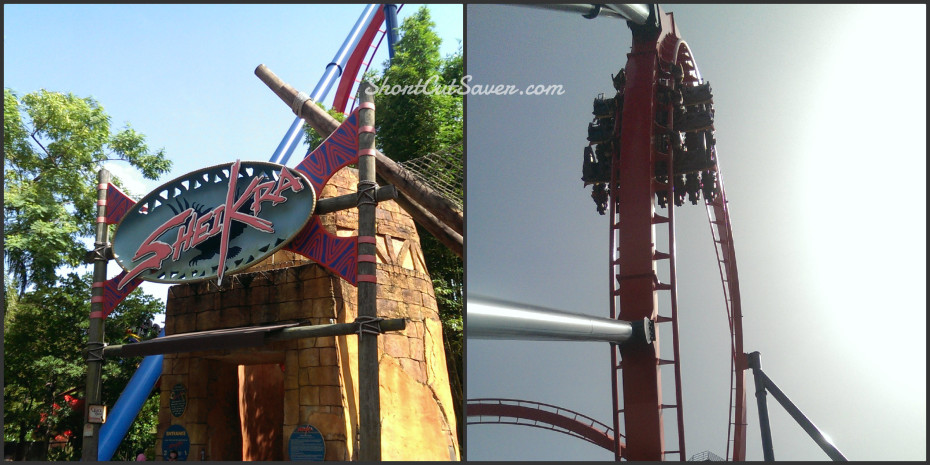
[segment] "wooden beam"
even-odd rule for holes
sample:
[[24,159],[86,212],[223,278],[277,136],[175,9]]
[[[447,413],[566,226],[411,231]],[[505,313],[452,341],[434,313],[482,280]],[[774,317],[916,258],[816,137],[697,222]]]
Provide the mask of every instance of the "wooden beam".
[[[378,174],[395,187],[413,203],[419,204],[436,218],[461,236],[464,232],[464,221],[462,212],[451,202],[417,179],[413,174],[378,150],[375,155],[379,165]],[[292,105],[298,97],[298,91],[275,75],[272,71],[262,64],[255,69],[255,74],[289,106],[315,130],[323,137],[328,137],[341,123],[324,111],[311,100],[304,101],[300,107],[294,110]],[[456,240],[451,237],[447,240]],[[425,223],[419,223],[425,227]]]

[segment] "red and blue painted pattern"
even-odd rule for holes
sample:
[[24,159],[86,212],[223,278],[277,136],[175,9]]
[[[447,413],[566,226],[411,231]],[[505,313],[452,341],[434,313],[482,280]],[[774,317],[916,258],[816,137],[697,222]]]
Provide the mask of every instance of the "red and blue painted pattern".
[[[118,289],[118,283],[125,276],[126,272],[124,271],[117,276],[105,282],[103,288],[103,318],[106,318],[117,306],[121,302],[137,287],[142,283],[142,279],[135,279],[125,285],[122,290]],[[118,224],[129,210],[135,205],[136,201],[121,191],[118,187],[109,182],[107,186],[106,209],[106,224]]]
[[317,193],[321,192],[323,187],[332,176],[340,169],[350,164],[358,161],[358,145],[357,126],[358,110],[355,110],[328,138],[302,161],[295,169],[303,173],[307,176]]
[[106,318],[116,307],[122,301],[137,287],[144,281],[140,278],[133,279],[124,285],[122,289],[119,289],[119,283],[127,273],[124,269],[120,274],[105,282],[103,295],[104,299],[103,306],[104,318]]
[[110,182],[107,186],[106,224],[118,224],[125,215],[132,207],[136,202],[120,190],[118,187]]
[[[310,258],[341,277],[353,285],[357,285],[357,237],[340,237],[330,233],[323,227],[319,217],[313,217],[304,228],[285,248]],[[356,109],[323,143],[307,156],[295,169],[305,174],[317,192],[321,193],[324,186],[339,169],[358,161],[358,110]]]
[[353,285],[357,285],[357,237],[339,237],[327,231],[322,225],[320,218],[315,215],[300,233],[298,233],[284,249],[301,254],[315,261],[329,270],[337,274]]

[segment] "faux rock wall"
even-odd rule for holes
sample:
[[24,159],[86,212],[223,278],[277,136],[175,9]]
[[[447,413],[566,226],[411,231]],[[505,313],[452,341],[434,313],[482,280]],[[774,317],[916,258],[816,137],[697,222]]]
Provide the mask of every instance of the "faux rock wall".
[[[312,424],[325,436],[325,460],[357,460],[358,394],[357,335],[278,341],[266,347],[243,350],[207,351],[166,355],[163,366],[157,452],[166,429],[173,424],[183,425],[190,436],[190,460],[199,460],[202,449],[206,460],[288,460],[288,438],[298,425]],[[459,460],[460,454],[439,316],[433,290],[412,219],[393,202],[383,202],[376,209],[378,315],[384,318],[408,318],[406,330],[379,335],[382,434],[382,458],[386,460]],[[213,281],[174,286],[169,290],[165,333],[172,334],[294,321],[318,324],[353,322],[357,315],[357,289],[304,257],[281,250],[267,260],[225,281],[221,288]],[[357,209],[350,209],[323,216],[324,227],[340,236],[354,235],[357,228]],[[358,177],[354,170],[345,168],[334,176],[319,197],[329,197],[354,192]],[[179,418],[170,413],[171,388],[179,382],[187,387],[188,406]],[[283,375],[283,402],[270,400],[280,385],[260,376],[248,376],[271,368],[280,369]],[[266,423],[274,417],[281,420],[278,439]],[[244,427],[234,419],[241,415],[252,423],[260,418],[263,423]]]

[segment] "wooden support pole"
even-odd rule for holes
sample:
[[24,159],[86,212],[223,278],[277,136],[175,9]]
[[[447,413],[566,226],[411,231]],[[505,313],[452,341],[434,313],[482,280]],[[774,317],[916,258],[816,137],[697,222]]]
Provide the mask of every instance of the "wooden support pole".
[[[375,212],[377,204],[375,197],[376,182],[375,169],[375,114],[373,96],[367,91],[372,88],[370,83],[362,82],[359,87],[360,108],[358,116],[359,180],[357,187],[358,197],[358,290],[358,316],[360,320],[377,318],[377,273],[375,260],[362,260],[362,257],[372,257],[376,256],[375,232]],[[358,342],[360,427],[360,461],[381,461],[381,430],[378,343],[378,333],[361,331]]]
[[[418,223],[426,228],[444,243],[457,241],[461,245],[464,231],[464,220],[462,214],[453,203],[438,194],[397,163],[377,150],[375,156],[379,164],[379,175],[389,183],[397,187],[401,194],[400,198],[407,197],[408,204],[421,204],[420,210],[431,212],[433,219],[408,211]],[[306,100],[294,111],[322,136],[326,137],[336,129],[340,123],[310,100]],[[255,70],[255,74],[287,104],[291,107],[298,95],[298,91],[283,81],[264,65],[259,65]],[[444,234],[440,224],[457,233],[457,237]],[[458,249],[463,248],[459,244]]]
[[[314,214],[319,215],[352,208],[357,207],[357,193],[321,199],[317,202]],[[397,190],[392,186],[377,186],[375,195],[378,202],[397,199]]]
[[107,261],[104,250],[108,245],[108,227],[105,220],[106,212],[107,185],[110,180],[110,172],[102,168],[98,173],[96,229],[95,248],[101,252],[94,257],[93,284],[91,291],[91,310],[87,344],[85,353],[88,367],[86,380],[82,458],[85,462],[98,460],[98,442],[101,423],[89,423],[89,406],[100,405],[102,398],[102,386],[101,377],[103,358],[104,336],[103,285],[107,279]]

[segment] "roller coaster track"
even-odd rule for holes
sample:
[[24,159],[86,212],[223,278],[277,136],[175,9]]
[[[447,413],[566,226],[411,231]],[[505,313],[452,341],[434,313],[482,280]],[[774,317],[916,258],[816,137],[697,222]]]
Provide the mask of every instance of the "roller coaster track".
[[507,424],[527,426],[555,431],[579,438],[614,452],[615,444],[613,429],[605,424],[578,412],[548,404],[525,400],[480,398],[468,400],[466,408],[468,413],[467,424]]
[[[610,318],[634,322],[644,318],[671,325],[673,356],[660,357],[657,345],[620,344],[611,346],[613,427],[595,426],[591,419],[572,411],[533,402],[505,399],[468,400],[467,417],[480,416],[481,421],[468,420],[468,424],[491,423],[517,424],[550,429],[579,437],[613,451],[617,460],[662,460],[675,453],[681,461],[686,458],[678,334],[676,256],[674,207],[684,201],[686,187],[672,181],[692,168],[678,156],[685,152],[673,141],[685,132],[713,133],[712,101],[692,100],[690,104],[704,109],[682,114],[682,121],[676,123],[677,109],[669,95],[688,87],[689,94],[704,84],[691,50],[678,32],[673,15],[656,8],[648,19],[658,27],[630,25],[634,38],[622,80],[614,78],[621,104],[615,107],[609,188],[610,242]],[[703,182],[708,186],[704,200],[723,287],[730,334],[731,366],[726,459],[745,461],[746,417],[745,371],[748,367],[742,339],[742,318],[736,262],[729,211],[712,135],[708,135],[707,146],[714,166],[701,166]],[[678,450],[666,449],[662,410],[676,411]],[[674,399],[666,402],[662,397],[660,366],[674,366]],[[656,251],[653,236],[658,224],[669,227],[668,252]],[[659,315],[656,302],[658,291],[670,291],[671,315]],[[655,269],[662,259],[668,262],[669,283],[659,282]],[[667,217],[656,214],[654,199],[669,206]],[[701,123],[693,117],[709,111],[710,123]],[[661,177],[663,163],[668,175]],[[587,17],[597,16],[597,7]],[[603,443],[608,437],[613,443]]]

